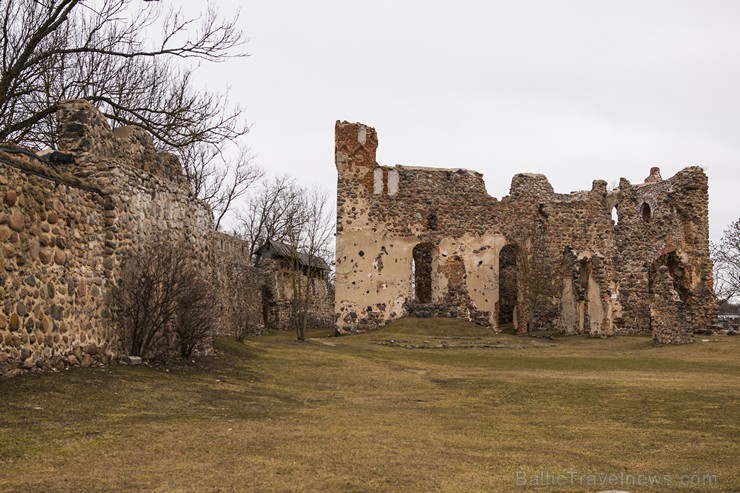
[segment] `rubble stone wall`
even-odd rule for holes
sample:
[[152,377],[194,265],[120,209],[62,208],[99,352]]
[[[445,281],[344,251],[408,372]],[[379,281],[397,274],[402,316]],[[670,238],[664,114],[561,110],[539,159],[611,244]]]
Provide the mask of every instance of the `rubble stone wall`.
[[115,235],[110,230],[111,203],[108,197],[98,190],[80,188],[58,176],[51,179],[27,172],[22,166],[31,162],[31,157],[2,150],[0,154],[0,180],[2,203],[0,218],[0,240],[2,244],[2,257],[0,261],[0,373],[20,368],[29,369],[39,365],[63,368],[66,364],[91,363],[93,358],[99,361],[106,361],[115,354],[114,339],[106,298],[114,271],[113,249],[106,245]]
[[[60,135],[60,152],[73,159],[50,161],[26,149],[0,143],[0,374],[35,368],[63,368],[68,365],[106,363],[118,356],[121,351],[111,317],[111,290],[117,281],[123,259],[132,249],[141,248],[155,238],[180,239],[188,242],[205,267],[218,277],[225,305],[229,294],[237,289],[230,272],[241,271],[239,289],[253,292],[244,309],[253,311],[256,324],[260,322],[259,277],[249,263],[246,247],[236,238],[215,232],[209,207],[192,194],[174,156],[156,151],[148,134],[135,126],[112,130],[103,116],[88,102],[76,100],[63,104],[58,116]],[[218,324],[222,332],[228,333],[230,320],[226,317]]]
[[213,231],[207,249],[208,257],[204,263],[215,278],[215,284],[220,294],[219,298],[221,318],[214,331],[214,335],[237,336],[237,333],[248,334],[262,333],[266,328],[263,323],[262,312],[264,287],[267,280],[263,271],[252,266],[247,260],[249,256],[248,243],[233,235]]
[[[499,331],[499,254],[506,245],[516,250],[516,280],[515,299],[505,301],[507,306],[513,303],[514,326],[518,332],[547,328],[602,337],[617,334],[652,333],[658,343],[690,342],[693,329],[711,325],[716,315],[708,237],[708,179],[701,168],[691,167],[664,181],[655,167],[644,183],[634,185],[622,178],[619,188],[609,191],[605,180],[595,180],[591,190],[558,195],[544,175],[524,173],[513,176],[509,195],[501,200],[488,196],[481,174],[470,170],[378,165],[376,161],[377,135],[373,128],[358,123],[336,122],[335,157],[338,172],[335,318],[338,332],[368,331],[405,315],[460,317]],[[666,300],[667,279],[672,283],[680,301]],[[611,219],[614,208],[618,211],[618,222]]]

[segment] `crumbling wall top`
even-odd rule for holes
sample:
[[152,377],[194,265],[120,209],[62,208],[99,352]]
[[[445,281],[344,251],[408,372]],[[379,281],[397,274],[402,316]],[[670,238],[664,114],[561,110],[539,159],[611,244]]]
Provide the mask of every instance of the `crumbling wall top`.
[[335,125],[335,161],[337,169],[341,171],[351,166],[359,166],[374,167],[377,165],[376,160],[376,153],[378,145],[378,139],[375,129],[361,123],[352,123],[344,121],[337,121]]
[[174,154],[158,151],[155,147],[151,135],[142,128],[133,125],[118,127],[113,131],[104,115],[89,101],[82,99],[61,101],[57,114],[59,145],[60,151],[72,154],[79,158],[113,158],[119,163],[147,171],[183,186],[188,186],[178,159]]
[[643,181],[646,183],[651,183],[663,181],[660,172],[660,168],[658,167],[653,167],[650,169],[650,173],[649,176]]
[[554,194],[554,189],[545,175],[536,173],[521,173],[515,175],[512,179],[510,190],[510,196],[513,198],[526,198],[524,197],[539,198],[548,197]]

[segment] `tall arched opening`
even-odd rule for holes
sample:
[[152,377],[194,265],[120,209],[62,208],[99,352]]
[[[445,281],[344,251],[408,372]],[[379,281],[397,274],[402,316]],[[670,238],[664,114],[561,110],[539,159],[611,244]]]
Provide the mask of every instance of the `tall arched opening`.
[[425,304],[432,302],[432,290],[433,258],[434,246],[429,243],[421,243],[414,247],[412,255],[412,299],[414,303]]
[[515,316],[515,311],[517,303],[518,284],[517,259],[519,250],[517,246],[509,244],[503,247],[499,253],[499,282],[498,323],[499,327],[508,324],[513,324]]

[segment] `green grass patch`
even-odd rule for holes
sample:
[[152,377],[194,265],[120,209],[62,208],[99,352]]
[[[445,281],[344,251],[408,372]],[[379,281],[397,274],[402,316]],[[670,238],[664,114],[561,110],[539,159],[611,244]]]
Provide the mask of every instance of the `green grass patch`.
[[503,334],[449,319],[403,319],[373,333],[333,338],[329,329],[310,330],[306,342],[296,342],[293,333],[282,332],[238,342],[228,339],[217,339],[217,355],[160,366],[89,368],[0,380],[0,463],[0,491],[544,491],[739,491],[740,337],[715,337],[687,346],[653,347],[648,337],[621,337],[602,340],[580,337],[545,339]]

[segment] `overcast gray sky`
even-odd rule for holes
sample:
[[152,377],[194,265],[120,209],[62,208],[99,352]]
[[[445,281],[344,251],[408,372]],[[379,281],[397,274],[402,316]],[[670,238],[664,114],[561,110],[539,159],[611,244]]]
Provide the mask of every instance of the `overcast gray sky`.
[[336,193],[333,132],[335,120],[359,121],[377,128],[379,139],[379,163],[468,168],[483,172],[490,193],[499,198],[507,194],[512,176],[520,171],[545,173],[557,192],[590,189],[593,178],[616,184],[622,175],[634,183],[642,182],[652,166],[659,166],[665,179],[689,164],[704,166],[710,178],[710,235],[715,242],[729,223],[740,216],[737,205],[740,186],[740,1],[598,1],[547,1],[313,0],[227,0],[218,3],[225,14],[241,6],[241,23],[249,38],[247,58],[205,68],[204,78],[213,89],[231,84],[231,97],[245,106],[253,127],[249,140],[259,163],[275,174],[290,173],[303,183],[316,184]]

